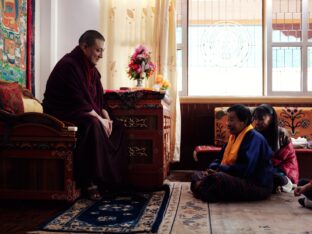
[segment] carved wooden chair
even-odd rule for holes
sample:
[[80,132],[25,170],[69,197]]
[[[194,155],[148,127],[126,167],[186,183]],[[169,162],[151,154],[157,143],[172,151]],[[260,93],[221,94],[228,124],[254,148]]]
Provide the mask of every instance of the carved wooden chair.
[[[42,113],[42,107],[40,112],[26,111],[24,104],[24,111],[20,111],[16,114],[11,109],[16,107],[13,99],[7,99],[8,94],[3,95],[2,81],[0,87],[0,101],[1,105],[0,114],[0,198],[11,199],[31,199],[54,200],[62,200],[73,201],[79,196],[79,192],[76,188],[73,176],[73,152],[76,142],[76,134],[77,128],[69,123],[63,122],[52,116]],[[10,89],[11,94],[15,97],[17,90],[13,91]],[[11,108],[7,107],[8,102],[13,102]],[[28,97],[30,102],[36,99]],[[25,90],[18,86],[23,93]]]

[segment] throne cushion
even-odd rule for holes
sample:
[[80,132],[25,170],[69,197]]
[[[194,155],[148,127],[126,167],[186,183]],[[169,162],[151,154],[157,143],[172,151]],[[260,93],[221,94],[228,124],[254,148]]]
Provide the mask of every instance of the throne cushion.
[[34,112],[43,113],[43,108],[40,102],[37,100],[33,98],[26,97],[23,95],[22,99],[24,110],[25,113],[30,112]]
[[34,112],[43,113],[43,108],[39,100],[38,100],[32,95],[31,91],[25,88],[24,88],[16,82],[11,82],[1,81],[0,79],[0,109],[1,109],[11,114],[21,114],[29,112]]
[[23,103],[22,98],[22,94],[20,90],[19,86],[17,82],[10,82],[6,83],[0,83],[0,108],[12,114],[22,114],[24,111]]

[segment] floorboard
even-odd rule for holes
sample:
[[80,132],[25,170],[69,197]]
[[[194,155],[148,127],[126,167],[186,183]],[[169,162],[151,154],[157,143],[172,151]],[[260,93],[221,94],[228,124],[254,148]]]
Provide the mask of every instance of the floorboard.
[[55,215],[71,205],[65,202],[53,201],[33,201],[11,200],[0,200],[0,234],[23,234],[28,231],[33,230],[39,225]]
[[278,234],[283,233],[295,234],[312,233],[312,210],[301,207],[292,193],[280,193],[278,194],[273,194],[270,199],[264,201],[232,203],[215,203],[209,204],[209,208],[211,221],[212,233],[216,234],[220,233],[225,234],[245,233],[252,234],[274,233]]

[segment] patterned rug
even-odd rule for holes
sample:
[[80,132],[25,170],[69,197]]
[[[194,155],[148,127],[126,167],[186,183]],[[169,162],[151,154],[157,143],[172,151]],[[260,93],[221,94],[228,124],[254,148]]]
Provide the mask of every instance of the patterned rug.
[[40,229],[40,231],[34,231],[29,233],[66,233],[70,232],[79,233],[156,233],[161,222],[168,200],[170,191],[167,184],[157,191],[131,191],[106,194],[101,201],[97,201],[97,202],[84,199],[81,199],[77,201],[68,209],[56,217],[53,218],[43,225]]
[[312,234],[312,220],[311,209],[301,207],[293,193],[287,193],[283,192],[271,195],[269,199],[263,201],[243,202],[231,202],[207,203],[197,199],[192,195],[189,182],[167,182],[170,187],[170,196],[167,208],[161,224],[158,230],[158,234],[238,234],[273,234],[284,233],[299,234],[308,233]]
[[[167,186],[167,190],[150,193],[139,193],[138,199],[133,199],[132,196],[127,196],[136,203],[144,197],[148,198],[145,204],[154,204],[142,206],[146,208],[141,208],[142,214],[137,221],[126,223],[122,222],[117,218],[112,219],[111,223],[112,227],[101,225],[112,216],[99,216],[95,214],[102,211],[90,209],[90,205],[85,205],[85,202],[78,201],[73,208],[62,214],[59,223],[55,222],[56,218],[47,223],[44,228],[51,227],[50,231],[28,232],[32,234],[81,233],[147,233],[170,234],[200,234],[204,233],[229,234],[255,234],[290,233],[295,234],[312,233],[312,221],[311,210],[301,207],[292,193],[284,193],[274,194],[268,199],[264,201],[229,203],[206,203],[194,198],[190,190],[190,182],[172,182],[166,181]],[[109,206],[101,201],[101,206],[103,210],[114,209],[121,210],[120,205]],[[121,213],[126,216],[131,206],[124,205]],[[77,218],[82,211],[88,212],[92,215],[80,215],[81,219]],[[63,225],[64,228],[54,228],[58,226],[61,227],[60,223],[63,219],[67,220]],[[115,225],[125,226],[117,230]],[[123,199],[127,194],[119,198]],[[69,231],[71,230],[82,230],[80,231]],[[94,226],[95,222],[99,226]],[[101,217],[97,221],[97,217]]]
[[210,233],[211,229],[209,219],[209,209],[208,204],[197,199],[193,196],[190,190],[190,182],[166,182],[170,188],[170,196],[167,208],[161,224],[158,230],[157,234],[177,234],[175,233],[181,234],[188,233],[186,234],[199,233]]

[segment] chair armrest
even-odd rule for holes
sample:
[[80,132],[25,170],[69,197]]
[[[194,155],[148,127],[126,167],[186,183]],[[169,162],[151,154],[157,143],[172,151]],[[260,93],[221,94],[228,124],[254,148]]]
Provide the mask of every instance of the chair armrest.
[[13,114],[11,114],[3,110],[0,110],[0,121],[9,123],[13,125],[27,124],[30,123],[40,124],[51,127],[52,128],[56,130],[61,131],[65,129],[69,131],[77,131],[77,127],[71,123],[63,121],[60,120],[55,117],[45,113],[29,112],[17,115]]
[[61,121],[54,117],[44,113],[29,112],[17,115],[13,114],[10,114],[4,111],[0,111],[0,120],[2,121],[6,121],[14,125],[18,124],[33,123],[42,124],[47,125],[53,128],[58,129],[65,127],[65,124]]

